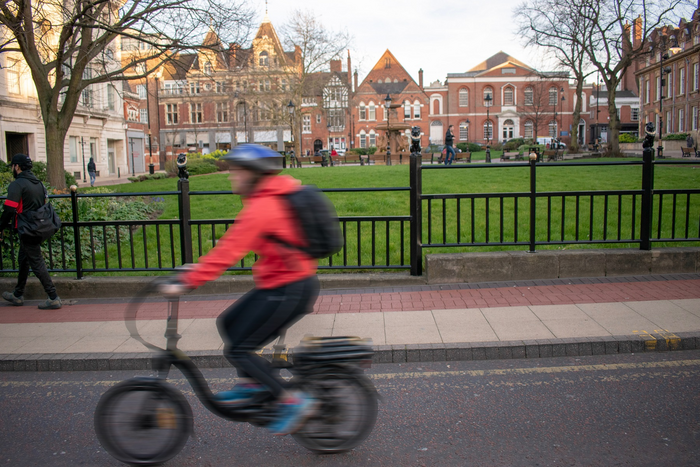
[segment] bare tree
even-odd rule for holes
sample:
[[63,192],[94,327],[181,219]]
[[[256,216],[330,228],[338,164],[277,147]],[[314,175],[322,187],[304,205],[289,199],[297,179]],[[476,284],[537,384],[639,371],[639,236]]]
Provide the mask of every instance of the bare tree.
[[[251,15],[241,0],[217,3],[221,0],[128,0],[121,2],[106,0],[19,0],[12,2],[4,1],[0,6],[0,22],[5,28],[3,40],[0,44],[0,52],[21,52],[31,72],[37,95],[45,128],[48,178],[50,184],[57,188],[65,188],[64,171],[64,141],[83,91],[98,83],[145,77],[169,58],[186,49],[201,47],[201,38],[207,26],[234,35],[247,32]],[[131,62],[123,64],[113,58],[120,39],[132,39],[148,46],[142,54],[135,55]],[[127,77],[125,71],[132,71]]]
[[[302,117],[302,97],[307,90],[315,88],[322,83],[316,83],[319,72],[328,70],[329,64],[332,59],[342,59],[344,52],[350,48],[352,37],[348,32],[327,30],[322,21],[306,10],[296,10],[286,24],[280,29],[285,47],[290,50],[294,50],[299,59],[299,67],[287,78],[290,86],[289,92],[291,99],[295,103],[294,121],[299,122]],[[301,154],[299,142],[301,141],[300,126],[298,123],[294,128],[295,152]]]
[[593,72],[582,45],[582,41],[573,40],[577,37],[586,37],[591,35],[592,24],[572,10],[570,2],[559,0],[528,0],[516,8],[514,15],[518,25],[517,36],[524,38],[526,46],[535,46],[545,48],[547,54],[555,60],[560,68],[569,70],[572,74],[576,84],[576,99],[573,112],[571,148],[572,152],[578,152],[578,131],[583,99],[584,101],[583,88],[586,78]]
[[525,84],[524,92],[525,96],[522,102],[517,107],[518,114],[526,121],[532,122],[533,129],[533,142],[536,142],[538,135],[543,134],[547,129],[549,124],[552,120],[556,107],[556,99],[553,105],[550,99],[550,91],[552,88],[557,89],[556,83],[549,76],[542,74],[533,74]]

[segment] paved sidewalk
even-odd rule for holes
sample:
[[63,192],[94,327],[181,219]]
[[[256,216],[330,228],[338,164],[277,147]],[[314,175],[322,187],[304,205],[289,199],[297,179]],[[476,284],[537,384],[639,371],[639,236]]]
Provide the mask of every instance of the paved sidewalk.
[[[375,362],[391,362],[541,357],[688,349],[700,348],[700,274],[542,280],[492,283],[323,290],[313,312],[289,330],[286,342],[291,349],[305,335],[356,335],[372,339],[376,349]],[[43,311],[36,308],[37,302],[27,301],[23,307],[0,304],[0,370],[9,371],[119,369],[147,369],[150,363],[148,350],[129,336],[122,320],[126,304],[124,299],[75,299],[67,302],[61,310]],[[228,365],[221,355],[222,344],[215,325],[215,317],[238,298],[239,294],[227,296],[184,296],[180,308],[180,347],[191,354],[201,366],[219,367]],[[138,324],[141,334],[156,345],[163,345],[167,301],[154,299],[142,305]]]

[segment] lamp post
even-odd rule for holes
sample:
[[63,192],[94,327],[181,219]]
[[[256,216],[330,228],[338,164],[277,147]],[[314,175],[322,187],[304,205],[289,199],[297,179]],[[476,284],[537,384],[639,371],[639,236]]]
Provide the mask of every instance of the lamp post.
[[671,36],[671,46],[664,52],[664,48],[666,45],[666,36],[662,36],[660,45],[661,49],[660,58],[660,84],[659,107],[659,145],[657,149],[657,155],[659,158],[663,158],[662,134],[663,130],[663,106],[664,92],[663,90],[665,82],[664,78],[664,74],[671,74],[671,67],[664,68],[664,61],[677,53],[681,50],[678,44],[675,36]]
[[560,102],[560,122],[559,135],[558,140],[560,141],[562,134],[564,126],[563,125],[563,103],[565,100],[564,91],[563,86],[560,91],[562,94]]
[[388,92],[384,100],[385,102],[385,106],[387,114],[387,133],[386,131],[387,139],[387,159],[386,164],[389,165],[390,163],[391,150],[390,133],[390,110],[392,102],[392,98]]
[[599,122],[599,102],[600,88],[602,84],[602,79],[599,78],[597,87],[596,106],[596,141],[594,141],[594,146],[595,144],[596,149],[598,149],[598,142],[600,133]]
[[290,137],[292,144],[292,148],[294,148],[294,144],[293,125],[295,106],[291,99],[288,104],[287,107],[288,112],[290,119]]
[[[129,143],[131,148],[132,164],[131,163],[132,169],[132,176],[135,176],[134,156],[133,143],[133,138],[129,138]],[[84,159],[84,149],[83,151],[83,161]]]
[[[159,130],[160,130],[159,93],[159,80],[163,72],[160,68],[155,75],[155,86],[156,120],[158,123],[158,133],[160,134]],[[160,148],[158,145],[159,149],[159,154],[160,170],[164,170],[165,166],[164,153],[162,159],[160,156]],[[149,114],[149,125],[150,123],[150,112]],[[147,96],[148,99],[148,93]]]
[[[84,146],[84,140],[82,136],[81,137],[81,148],[83,167],[83,182],[85,183],[87,182],[86,177],[86,167],[85,163]],[[132,148],[132,152],[133,154],[133,150]]]
[[487,127],[486,135],[487,145],[491,146],[490,145],[491,136],[492,128],[490,121],[490,107],[492,100],[491,94],[487,94],[484,98],[487,110],[487,114],[486,129]]
[[152,155],[152,139],[151,124],[150,105],[148,76],[146,76],[147,112],[148,135],[149,151],[149,174],[154,174],[154,167]]

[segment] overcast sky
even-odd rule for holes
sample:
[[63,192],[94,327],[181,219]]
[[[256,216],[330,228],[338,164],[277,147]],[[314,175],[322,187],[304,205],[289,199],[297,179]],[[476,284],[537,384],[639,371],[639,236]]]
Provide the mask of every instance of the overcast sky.
[[[268,14],[277,32],[296,8],[310,10],[316,17],[325,22],[330,30],[346,30],[355,38],[351,53],[353,68],[358,68],[360,81],[379,59],[385,50],[389,49],[417,83],[419,68],[424,69],[424,85],[438,79],[443,83],[447,73],[465,72],[498,52],[503,51],[525,63],[536,68],[545,68],[536,50],[525,49],[513,33],[513,10],[523,0],[268,0]],[[258,12],[258,23],[263,19],[265,11],[265,0],[250,0]]]

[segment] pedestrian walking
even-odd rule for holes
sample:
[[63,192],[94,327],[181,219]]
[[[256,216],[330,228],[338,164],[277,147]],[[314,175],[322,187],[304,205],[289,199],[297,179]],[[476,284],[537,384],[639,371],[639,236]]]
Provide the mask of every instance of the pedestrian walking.
[[337,151],[333,148],[332,148],[330,156],[331,156],[330,158],[331,166],[334,166],[334,157],[337,158],[338,156],[338,155]]
[[91,156],[87,166],[88,174],[89,174],[91,187],[95,185],[94,184],[96,177],[96,165],[92,157]]
[[[6,227],[17,228],[17,217],[20,213],[35,211],[44,205],[47,201],[46,189],[32,172],[33,163],[27,155],[21,154],[15,154],[10,164],[12,172],[15,179],[8,187],[7,196],[2,214],[0,218],[0,239]],[[41,283],[48,296],[47,300],[38,305],[38,309],[61,309],[62,303],[47,270],[40,246],[43,241],[27,235],[19,235],[18,278],[14,292],[3,292],[2,297],[16,307],[24,304],[23,296],[30,268]]]
[[446,149],[445,158],[445,162],[444,160],[445,165],[451,165],[454,160],[455,156],[455,151],[453,146],[454,140],[453,125],[449,125],[445,138],[445,151]]
[[691,134],[688,134],[686,141],[687,147],[689,148],[693,148],[695,143],[693,138]]

